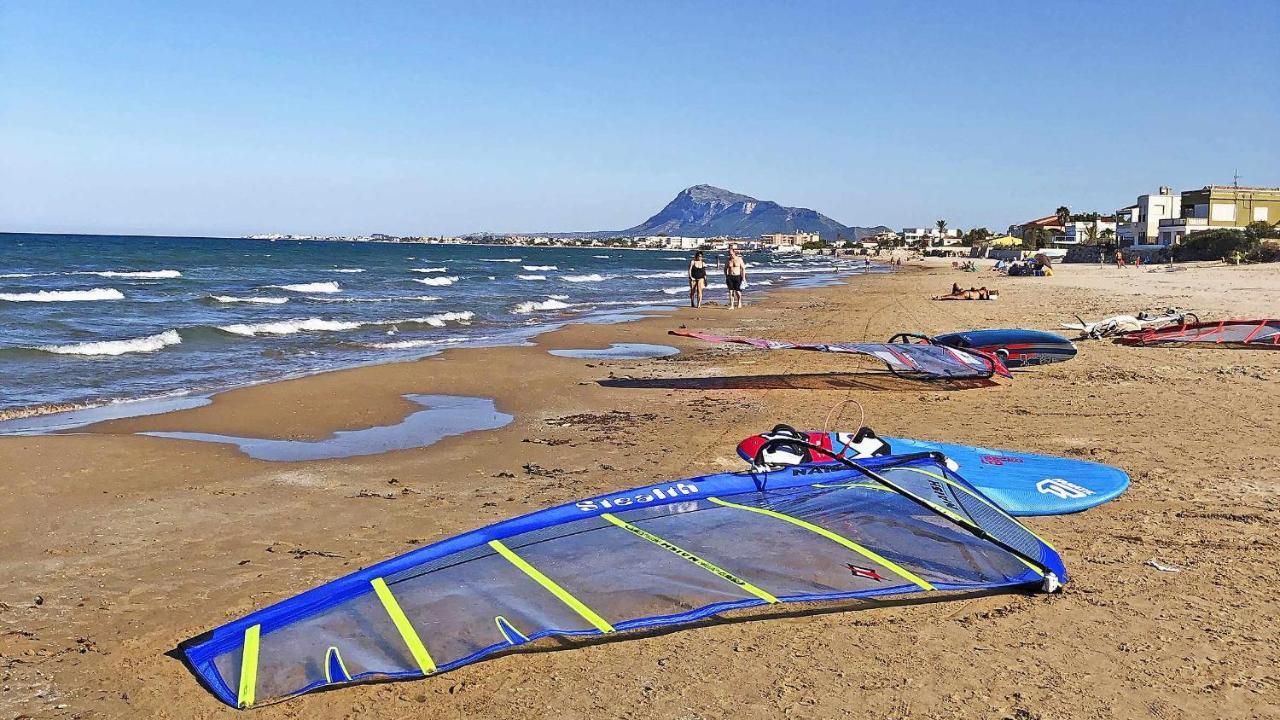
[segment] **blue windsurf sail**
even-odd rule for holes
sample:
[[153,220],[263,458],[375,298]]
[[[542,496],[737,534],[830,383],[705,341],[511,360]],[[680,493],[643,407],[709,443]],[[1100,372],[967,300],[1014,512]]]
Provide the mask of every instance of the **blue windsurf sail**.
[[779,604],[997,588],[1054,590],[1067,576],[1058,553],[946,466],[943,456],[926,453],[866,459],[860,469],[825,466],[794,467],[766,473],[718,474],[603,495],[508,520],[409,552],[256,612],[183,643],[179,650],[203,684],[228,705],[245,708],[343,684],[434,675],[549,637],[625,635],[628,631],[673,626]]

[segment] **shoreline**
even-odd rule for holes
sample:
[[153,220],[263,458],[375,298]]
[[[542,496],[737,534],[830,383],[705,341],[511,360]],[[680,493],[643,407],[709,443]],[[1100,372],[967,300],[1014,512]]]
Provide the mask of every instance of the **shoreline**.
[[[127,413],[131,407],[141,407],[144,415],[161,414],[169,411],[147,412],[147,406],[175,401],[179,403],[206,400],[210,402],[218,395],[247,388],[301,379],[332,372],[397,363],[411,363],[457,350],[514,347],[536,342],[539,336],[573,325],[610,325],[631,322],[641,319],[667,316],[688,306],[655,302],[651,305],[607,309],[598,307],[572,316],[540,322],[537,326],[508,328],[493,336],[482,336],[424,349],[418,353],[355,361],[227,386],[185,388],[134,398],[111,398],[79,402],[75,401],[0,409],[0,437],[11,434],[39,434],[41,421],[58,424],[61,417],[80,413],[112,415]],[[815,278],[798,278],[783,286],[770,286],[754,291],[762,301],[767,301],[771,293],[781,290],[819,287],[874,273],[856,272],[836,272],[814,284]],[[874,272],[894,272],[890,265],[888,269]],[[133,417],[129,413],[118,417]]]
[[[739,440],[781,422],[817,429],[838,402],[858,400],[870,426],[887,435],[1002,447],[1097,460],[1124,468],[1134,483],[1121,499],[1077,515],[1026,519],[1062,552],[1073,580],[1059,596],[994,595],[722,624],[556,652],[516,653],[421,681],[375,684],[316,694],[252,711],[265,718],[403,717],[428,710],[438,718],[542,716],[552,696],[564,718],[635,714],[650,717],[931,717],[942,708],[961,720],[1000,716],[1141,716],[1157,706],[1165,716],[1244,717],[1274,709],[1268,652],[1280,633],[1265,579],[1273,574],[1275,466],[1280,353],[1081,344],[1078,357],[978,389],[885,381],[875,364],[822,354],[729,348],[666,335],[674,327],[795,340],[883,340],[894,332],[1013,326],[1051,329],[1077,312],[1091,317],[1144,304],[1193,302],[1211,319],[1273,306],[1280,278],[1247,268],[1197,268],[1161,276],[1070,266],[1053,278],[990,278],[935,266],[852,278],[822,289],[785,288],[736,312],[708,306],[612,325],[572,324],[541,335],[529,346],[454,350],[424,359],[341,370],[228,391],[203,408],[102,422],[75,434],[0,437],[0,468],[10,502],[0,505],[0,637],[9,693],[0,694],[0,715],[207,718],[234,717],[167,653],[181,640],[375,562],[479,526],[595,494],[743,467],[733,448]],[[514,420],[501,428],[450,436],[428,446],[342,459],[282,463],[250,459],[233,446],[135,435],[145,431],[184,431],[298,440],[398,422],[419,407],[403,393],[486,396]],[[605,347],[620,342],[672,345],[682,353],[662,359],[584,360],[551,356],[548,349]],[[1001,288],[1000,302],[931,303],[927,296],[969,279]],[[859,421],[852,404],[833,422],[844,430]],[[1258,398],[1247,404],[1222,402],[1224,391]],[[1167,574],[1144,564],[1152,557],[1183,572]]]

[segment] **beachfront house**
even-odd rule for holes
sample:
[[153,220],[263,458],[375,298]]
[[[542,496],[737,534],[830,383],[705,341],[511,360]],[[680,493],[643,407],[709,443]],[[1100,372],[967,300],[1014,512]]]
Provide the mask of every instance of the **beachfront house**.
[[1054,246],[1067,249],[1080,245],[1096,245],[1108,242],[1104,234],[1108,230],[1115,234],[1117,224],[1114,217],[1107,217],[1099,216],[1090,220],[1072,221],[1065,225],[1062,232],[1054,238]]
[[903,229],[900,235],[906,245],[914,245],[924,247],[942,245],[953,245],[961,242],[961,232],[957,229],[947,229],[944,234],[935,227],[907,227]]
[[1123,247],[1133,246],[1158,245],[1160,221],[1179,218],[1181,213],[1181,195],[1173,192],[1169,186],[1161,186],[1156,194],[1139,195],[1135,204],[1117,211],[1116,235],[1118,244]]
[[1188,234],[1214,229],[1243,229],[1252,222],[1267,222],[1273,224],[1280,220],[1280,187],[1251,187],[1232,185],[1209,185],[1198,190],[1184,191],[1180,197],[1180,216],[1159,221],[1157,241],[1160,245],[1171,245],[1181,242]]
[[774,233],[761,235],[760,240],[761,244],[768,248],[775,249],[797,249],[808,243],[816,243],[821,240],[819,232],[796,232],[794,233]]

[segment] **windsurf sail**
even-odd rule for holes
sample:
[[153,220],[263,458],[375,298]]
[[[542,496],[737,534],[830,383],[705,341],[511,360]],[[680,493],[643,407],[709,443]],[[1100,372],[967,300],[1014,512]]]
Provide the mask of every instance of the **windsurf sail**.
[[695,331],[672,331],[668,334],[704,340],[709,342],[742,344],[761,349],[789,349],[858,354],[874,357],[882,361],[896,374],[931,380],[984,379],[996,374],[1006,377],[1012,377],[1002,361],[993,355],[979,350],[927,344],[885,343],[829,343],[815,344],[719,335]]
[[1232,320],[1198,323],[1150,330],[1118,337],[1115,342],[1136,345],[1177,344],[1208,344],[1267,349],[1280,349],[1280,319],[1255,319],[1251,320]]
[[717,615],[797,602],[823,602],[997,588],[1052,591],[1067,577],[1057,551],[1002,511],[933,453],[867,459],[855,467],[788,468],[774,472],[711,475],[603,495],[522,516],[445,540],[372,566],[241,618],[182,644],[179,650],[202,683],[228,705],[246,708],[351,683],[431,676],[547,638],[623,636],[628,632],[687,624]]

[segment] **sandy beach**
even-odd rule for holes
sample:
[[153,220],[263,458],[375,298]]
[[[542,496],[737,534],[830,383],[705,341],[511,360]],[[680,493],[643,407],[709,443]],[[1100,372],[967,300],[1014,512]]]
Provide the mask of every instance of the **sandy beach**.
[[[0,437],[0,714],[0,718],[203,718],[232,716],[171,653],[179,641],[374,562],[488,523],[595,493],[743,467],[733,450],[738,440],[782,422],[817,429],[834,405],[851,398],[865,407],[867,424],[885,434],[1042,452],[1114,464],[1132,475],[1132,487],[1121,499],[1078,515],[1026,519],[1061,551],[1073,580],[1060,595],[1012,594],[791,614],[549,652],[513,654],[424,680],[370,685],[311,695],[251,711],[260,718],[776,718],[1280,718],[1280,608],[1270,584],[1278,580],[1275,470],[1280,467],[1280,353],[1210,348],[1136,348],[1086,340],[1071,362],[1021,372],[988,388],[956,389],[892,378],[871,363],[823,354],[726,348],[666,335],[676,327],[797,340],[882,340],[899,331],[934,333],[982,327],[1057,328],[1058,323],[1174,305],[1207,319],[1277,316],[1280,276],[1274,267],[1204,265],[1133,269],[1067,264],[1053,278],[1011,278],[935,265],[849,279],[839,286],[748,295],[741,312],[712,305],[615,325],[573,325],[538,337],[531,346],[453,350],[420,361],[356,368],[221,393],[207,407],[111,421],[61,436]],[[395,424],[420,407],[403,396],[414,393],[486,397],[515,419],[505,427],[447,438],[428,447],[350,458],[289,463],[252,460],[233,446],[141,436],[138,432],[181,431],[283,439],[321,439],[336,431]],[[548,349],[605,347],[616,342],[673,344],[682,353],[659,359],[604,361],[554,357]],[[1000,288],[999,302],[931,302],[954,282]],[[839,426],[855,430],[859,413],[848,405]]]

